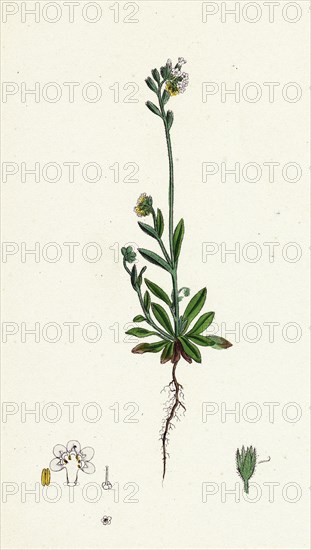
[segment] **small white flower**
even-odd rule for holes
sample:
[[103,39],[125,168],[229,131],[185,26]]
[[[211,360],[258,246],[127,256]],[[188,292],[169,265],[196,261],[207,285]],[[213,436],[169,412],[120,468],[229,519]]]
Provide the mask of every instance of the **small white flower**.
[[182,57],[179,57],[178,60],[178,65],[182,65],[188,62]]
[[66,475],[67,485],[76,485],[77,483],[79,470],[82,470],[84,473],[91,474],[95,472],[95,466],[91,461],[94,455],[94,449],[90,447],[86,447],[82,449],[80,443],[75,440],[70,440],[66,446],[59,444],[54,447],[53,452],[55,458],[50,463],[50,469],[55,472],[66,468]]
[[174,77],[179,77],[181,74],[180,70],[177,68],[173,68],[171,72]]
[[111,523],[112,517],[110,516],[104,516],[101,520],[101,521],[103,524],[104,525],[110,525]]

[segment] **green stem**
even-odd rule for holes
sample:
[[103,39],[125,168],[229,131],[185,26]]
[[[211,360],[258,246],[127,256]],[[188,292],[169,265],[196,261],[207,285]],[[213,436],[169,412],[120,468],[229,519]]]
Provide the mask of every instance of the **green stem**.
[[[171,262],[169,254],[168,254],[162,239],[159,236],[157,239],[163,254],[167,262],[170,264]],[[156,217],[154,209],[152,207],[152,214],[154,225],[155,230],[156,228]]]
[[[143,298],[141,293],[141,289],[140,288],[135,290],[139,298],[139,301],[147,321],[163,338],[173,341],[173,340],[172,336],[165,332],[159,327],[154,322],[151,317],[149,313],[145,308]],[[128,274],[131,276],[131,271],[128,267],[124,258],[123,259],[123,265]]]
[[247,480],[244,480],[244,489],[245,493],[247,493],[248,495],[249,491],[249,480],[245,479]]
[[173,244],[174,222],[173,216],[174,214],[174,171],[171,140],[167,123],[166,114],[163,103],[161,93],[162,81],[158,91],[158,99],[163,121],[165,130],[169,167],[169,242],[171,261],[172,267],[173,267],[171,276],[172,276],[173,293],[174,316],[175,332],[175,336],[178,337],[179,302],[178,297],[177,269],[177,265],[175,264]]

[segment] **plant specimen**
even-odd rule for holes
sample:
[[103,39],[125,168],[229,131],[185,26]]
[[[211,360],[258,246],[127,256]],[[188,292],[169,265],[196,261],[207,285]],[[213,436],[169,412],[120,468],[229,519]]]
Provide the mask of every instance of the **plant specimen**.
[[95,472],[95,466],[91,461],[94,455],[94,449],[91,447],[86,447],[82,449],[80,443],[74,440],[72,440],[67,443],[66,447],[60,444],[56,445],[53,449],[54,458],[50,461],[50,469],[55,472],[65,469],[66,471],[66,481],[67,485],[72,486],[76,485],[78,481],[78,474],[80,470],[87,474],[91,474]]
[[257,461],[257,456],[256,449],[251,446],[246,448],[246,451],[243,445],[241,451],[237,448],[236,455],[236,460],[237,470],[244,483],[244,490],[248,495],[249,491],[249,480],[253,475],[255,471],[256,465],[267,462],[270,462],[271,458],[270,456],[265,460]]
[[[157,98],[158,106],[147,100],[146,105],[150,111],[162,120],[164,127],[167,149],[169,174],[168,191],[168,247],[164,242],[163,237],[165,226],[161,209],[155,210],[152,197],[145,193],[141,194],[134,209],[138,217],[152,217],[152,226],[139,220],[138,225],[143,232],[156,241],[159,248],[159,253],[143,248],[138,248],[138,252],[145,260],[167,272],[171,279],[172,291],[168,294],[162,287],[143,276],[147,268],[145,265],[138,274],[135,263],[136,253],[131,246],[121,248],[124,268],[130,277],[132,287],[137,295],[143,313],[134,317],[133,322],[148,324],[149,328],[137,327],[132,328],[126,333],[140,338],[155,337],[159,339],[154,342],[140,343],[133,348],[132,352],[138,354],[161,352],[160,363],[172,362],[172,379],[167,387],[170,397],[166,405],[166,415],[161,433],[163,460],[163,480],[166,472],[168,436],[173,426],[173,420],[178,418],[179,412],[186,410],[183,401],[183,388],[177,379],[176,368],[181,357],[189,363],[201,361],[201,354],[198,346],[207,346],[217,349],[224,349],[231,346],[230,342],[219,336],[203,335],[214,319],[214,312],[205,312],[197,319],[205,303],[207,290],[203,288],[192,297],[182,313],[180,311],[180,300],[189,297],[190,288],[178,286],[178,263],[185,231],[185,226],[183,218],[174,226],[174,170],[171,137],[171,130],[174,119],[172,110],[166,110],[166,105],[172,96],[177,96],[185,91],[189,80],[188,74],[183,71],[182,66],[187,62],[180,57],[174,68],[170,59],[159,70],[153,69],[150,76],[146,78],[146,84]],[[154,301],[154,297],[160,300],[164,305]],[[143,282],[146,287],[143,291]]]
[[249,480],[253,475],[255,470],[257,457],[256,454],[256,449],[251,446],[246,449],[242,446],[241,452],[237,448],[236,455],[236,463],[238,472],[244,483],[244,490],[248,495],[249,491]]

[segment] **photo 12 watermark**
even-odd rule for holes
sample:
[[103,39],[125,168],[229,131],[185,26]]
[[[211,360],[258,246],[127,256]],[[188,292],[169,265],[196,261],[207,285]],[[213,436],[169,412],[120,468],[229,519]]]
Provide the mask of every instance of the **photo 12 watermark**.
[[120,2],[101,1],[97,2],[89,1],[77,1],[73,0],[67,1],[29,1],[1,1],[1,19],[2,23],[15,22],[26,24],[33,23],[38,24],[43,23],[52,24],[56,24],[60,22],[73,24],[84,22],[91,25],[98,24],[105,24],[107,25],[116,23],[135,24],[140,23],[141,2],[124,1]]

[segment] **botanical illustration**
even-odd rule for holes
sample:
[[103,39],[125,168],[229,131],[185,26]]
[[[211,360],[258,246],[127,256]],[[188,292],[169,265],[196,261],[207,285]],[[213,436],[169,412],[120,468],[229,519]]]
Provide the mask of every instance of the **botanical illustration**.
[[[161,209],[155,207],[152,196],[142,193],[134,210],[139,218],[151,217],[151,225],[138,221],[139,228],[155,241],[158,248],[157,252],[143,248],[137,248],[140,255],[148,262],[165,271],[171,279],[171,290],[167,291],[144,275],[147,268],[145,265],[138,273],[135,263],[136,254],[131,246],[122,249],[124,267],[130,278],[131,284],[138,298],[142,313],[134,317],[133,322],[144,325],[127,330],[127,334],[142,338],[156,337],[156,341],[141,342],[132,349],[134,354],[160,353],[160,363],[172,363],[172,381],[167,385],[169,396],[165,409],[166,413],[161,433],[163,460],[163,480],[166,474],[168,437],[173,425],[173,421],[179,418],[179,413],[186,410],[184,402],[183,389],[177,378],[177,366],[181,358],[190,363],[201,363],[201,353],[199,347],[210,347],[217,350],[229,348],[232,344],[222,337],[203,334],[213,321],[215,313],[209,311],[200,315],[206,300],[207,291],[205,287],[196,292],[190,300],[190,289],[178,284],[178,264],[185,232],[185,225],[183,217],[175,226],[174,215],[174,195],[175,191],[173,158],[171,138],[171,131],[174,119],[173,111],[165,108],[171,97],[184,93],[189,83],[189,75],[182,70],[186,60],[180,57],[174,68],[170,59],[159,70],[153,69],[146,81],[147,86],[155,94],[158,106],[150,101],[146,101],[147,108],[163,122],[167,149],[169,174],[168,183],[168,226],[166,232],[167,242],[163,241],[166,227]],[[189,300],[185,308],[181,312],[181,300]],[[185,200],[190,201],[189,195]]]
[[243,445],[241,451],[237,448],[236,455],[236,461],[237,469],[238,473],[243,481],[245,493],[249,494],[249,481],[254,474],[256,466],[256,463],[258,464],[271,461],[271,458],[269,456],[267,460],[262,460],[257,462],[257,456],[256,449],[251,446],[245,449]]
[[61,470],[65,470],[66,476],[66,484],[69,486],[73,486],[77,485],[79,471],[89,474],[95,473],[95,466],[91,461],[94,455],[94,449],[91,447],[85,447],[81,449],[80,441],[70,440],[67,445],[57,444],[53,449],[54,458],[51,461],[49,466],[51,471],[56,472]]

